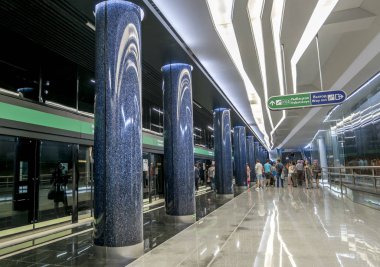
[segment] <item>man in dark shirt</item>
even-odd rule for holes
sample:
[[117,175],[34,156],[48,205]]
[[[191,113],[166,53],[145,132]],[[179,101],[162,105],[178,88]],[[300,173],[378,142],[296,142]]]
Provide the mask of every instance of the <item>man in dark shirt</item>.
[[277,186],[278,188],[281,181],[281,187],[284,187],[283,184],[282,174],[284,166],[281,162],[281,161],[279,158],[277,161],[276,167],[275,165],[276,169]]

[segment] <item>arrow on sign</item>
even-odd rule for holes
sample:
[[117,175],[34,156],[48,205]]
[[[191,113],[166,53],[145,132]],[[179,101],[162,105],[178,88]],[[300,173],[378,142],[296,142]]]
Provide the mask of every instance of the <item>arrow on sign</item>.
[[268,104],[273,105],[275,105],[275,103],[276,102],[272,101]]
[[345,96],[342,94],[336,94],[335,97],[336,100],[340,100],[344,98]]

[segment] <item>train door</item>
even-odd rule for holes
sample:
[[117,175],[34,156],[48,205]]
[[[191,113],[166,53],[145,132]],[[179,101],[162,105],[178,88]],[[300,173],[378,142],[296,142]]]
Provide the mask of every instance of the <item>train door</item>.
[[[27,211],[28,214],[26,224],[32,224],[36,222],[37,218],[38,196],[39,171],[38,164],[40,145],[40,141],[26,138],[22,138],[18,137],[16,142],[14,182],[13,193],[13,209],[16,213],[19,212]],[[22,215],[22,220],[26,219]]]
[[144,152],[143,155],[143,197],[145,202],[153,203],[151,202],[160,198],[160,195],[164,195],[163,168],[163,155],[148,152]]

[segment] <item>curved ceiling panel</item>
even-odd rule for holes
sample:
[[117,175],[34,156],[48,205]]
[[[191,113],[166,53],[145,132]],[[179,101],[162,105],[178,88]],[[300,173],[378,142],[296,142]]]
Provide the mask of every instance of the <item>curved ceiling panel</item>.
[[[256,121],[259,127],[255,129],[267,135],[266,140],[270,147],[296,148],[303,147],[311,140],[320,127],[331,107],[273,112],[267,109],[266,101],[270,96],[325,89],[344,90],[349,94],[365,79],[369,79],[380,66],[378,55],[380,51],[380,1],[376,0],[224,0],[217,1],[211,0],[188,1],[184,0],[148,0],[153,1],[221,88],[245,119],[250,122]],[[318,44],[315,38],[318,34]]]

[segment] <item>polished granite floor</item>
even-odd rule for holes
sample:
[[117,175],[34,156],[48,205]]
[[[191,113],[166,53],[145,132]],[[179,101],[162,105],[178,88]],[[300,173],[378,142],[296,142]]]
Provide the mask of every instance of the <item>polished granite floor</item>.
[[[37,248],[0,260],[0,266],[19,266],[26,266],[30,267],[43,266],[123,266],[127,264],[118,260],[108,260],[100,259],[95,257],[92,242],[92,232],[81,234]],[[144,249],[146,253],[175,235],[190,226],[192,224],[165,223],[165,208],[158,208],[144,214]],[[209,214],[229,201],[230,199],[217,198],[214,192],[211,192],[196,196],[196,214],[197,220]],[[235,196],[243,192],[236,191]]]
[[380,212],[376,210],[355,203],[334,193],[327,189],[319,189],[307,190],[303,188],[270,188],[265,191],[259,191],[249,190],[197,222],[193,225],[144,255],[128,266],[140,266],[144,267],[153,266],[223,266],[227,267],[238,266],[369,266],[380,266]]
[[[259,192],[250,189],[236,197],[231,201],[216,198],[212,193],[197,197],[197,216],[199,220],[194,225],[169,225],[163,223],[164,209],[160,209],[144,214],[145,255],[127,266],[157,267],[188,266],[307,266],[380,266],[380,211],[357,204],[327,189],[319,189],[307,190],[303,188],[268,188],[268,190]],[[92,249],[91,234],[83,234],[14,256],[0,261],[0,266],[125,266],[119,262],[106,262],[95,258]]]

